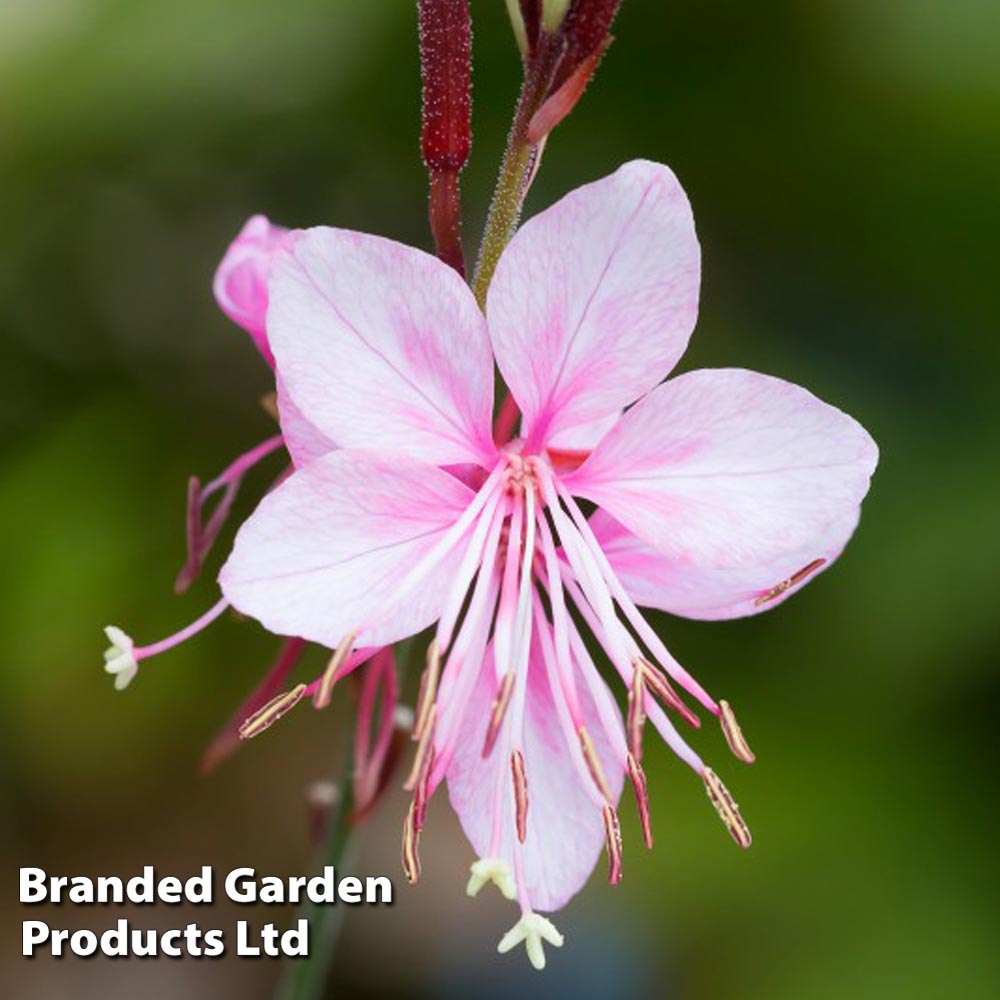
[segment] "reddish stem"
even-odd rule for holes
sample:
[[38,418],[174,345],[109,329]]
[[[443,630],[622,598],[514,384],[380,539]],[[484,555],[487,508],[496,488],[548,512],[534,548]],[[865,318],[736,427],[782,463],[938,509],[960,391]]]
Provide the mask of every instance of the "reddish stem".
[[519,408],[512,395],[508,392],[504,399],[495,422],[494,431],[494,443],[499,447],[509,442],[513,436],[515,426],[520,414]]

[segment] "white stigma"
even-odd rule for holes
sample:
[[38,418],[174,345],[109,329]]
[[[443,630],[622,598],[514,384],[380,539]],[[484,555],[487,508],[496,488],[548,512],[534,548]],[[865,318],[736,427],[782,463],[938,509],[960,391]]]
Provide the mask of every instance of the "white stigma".
[[516,885],[511,867],[504,859],[494,858],[484,858],[476,861],[471,865],[470,876],[466,890],[468,896],[475,897],[487,882],[493,882],[505,898],[512,900],[516,897]]
[[307,788],[305,794],[308,804],[320,808],[331,808],[339,803],[340,797],[340,790],[332,781],[324,780],[319,780],[310,784]]
[[406,705],[397,705],[394,710],[393,715],[393,722],[395,729],[405,732],[412,732],[415,722],[415,715],[413,709]]
[[540,971],[545,968],[546,961],[543,946],[543,941],[560,948],[564,942],[564,938],[547,918],[533,912],[525,912],[515,926],[505,934],[498,945],[498,952],[502,954],[507,952],[523,941],[525,945],[529,960],[535,969]]
[[136,675],[138,671],[138,663],[134,654],[134,641],[117,626],[107,626],[104,631],[107,638],[111,645],[104,653],[105,667],[106,672],[114,676],[114,685],[116,690],[124,690]]

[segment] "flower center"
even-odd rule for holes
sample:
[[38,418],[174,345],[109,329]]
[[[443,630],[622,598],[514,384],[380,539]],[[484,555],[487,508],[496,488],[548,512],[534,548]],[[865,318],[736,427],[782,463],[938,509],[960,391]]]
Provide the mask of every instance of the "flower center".
[[524,444],[523,440],[518,440],[507,446],[502,455],[502,460],[505,464],[503,475],[503,488],[506,494],[516,500],[523,500],[529,488],[534,494],[536,501],[543,506],[539,476],[539,464],[541,459],[534,455],[524,456],[521,451]]

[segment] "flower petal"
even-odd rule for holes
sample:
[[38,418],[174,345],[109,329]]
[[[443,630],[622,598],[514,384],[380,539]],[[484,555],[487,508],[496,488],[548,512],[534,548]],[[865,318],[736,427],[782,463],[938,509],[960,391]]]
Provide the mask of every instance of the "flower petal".
[[821,534],[800,548],[777,556],[771,561],[735,567],[714,567],[672,558],[647,545],[603,511],[598,510],[589,522],[612,567],[631,598],[640,606],[657,608],[679,616],[702,620],[718,620],[749,616],[774,608],[830,566],[843,550],[858,523],[860,507],[845,512],[828,525]]
[[[581,786],[580,779],[561,731],[549,683],[536,641],[530,658],[523,749],[528,790],[527,833],[523,847],[526,885],[530,903],[533,909],[552,912],[562,907],[585,884],[606,842],[602,814]],[[476,688],[467,706],[457,750],[447,772],[449,798],[478,857],[501,857],[514,869],[515,827],[510,761],[502,751],[502,738],[485,761],[481,754],[495,690],[495,674],[491,650],[485,658]],[[596,710],[584,684],[580,686],[581,709],[615,801],[620,797],[624,777],[608,744]],[[491,840],[497,779],[502,783],[501,849],[493,852]]]
[[249,333],[270,366],[274,367],[274,360],[268,342],[266,323],[268,304],[267,282],[274,256],[287,240],[288,229],[271,224],[264,215],[256,215],[249,219],[227,250],[216,272],[213,283],[213,292],[219,306],[230,319]]
[[743,567],[768,564],[814,543],[855,510],[867,492],[877,458],[875,442],[855,420],[794,384],[746,370],[725,369],[690,372],[661,385],[628,411],[577,472],[564,479],[569,490],[598,504],[633,533],[672,559],[709,568]]
[[435,464],[483,462],[496,453],[490,435],[493,386],[493,365],[485,322],[467,286],[451,268],[421,251],[385,239],[342,230],[319,228],[298,233],[275,264],[270,283],[269,336],[288,395],[311,423],[341,446],[395,453]]
[[309,421],[290,398],[279,375],[276,380],[278,410],[284,443],[295,466],[300,468],[337,447],[334,443]]
[[646,161],[632,161],[604,179],[579,188],[523,225],[503,254],[488,294],[487,314],[499,367],[522,411],[529,437],[540,446],[568,427],[600,419],[628,405],[663,379],[684,352],[696,320],[700,274],[700,253],[689,203],[676,177],[666,166]]
[[359,629],[358,645],[385,645],[421,630],[437,618],[462,551],[450,553],[422,584],[398,600],[400,580],[431,550],[469,504],[474,494],[454,477],[434,467],[405,459],[388,460],[376,454],[342,450],[328,453],[300,469],[267,496],[240,529],[231,554],[219,577],[224,594],[238,610],[259,620],[268,630],[336,647],[351,630]]

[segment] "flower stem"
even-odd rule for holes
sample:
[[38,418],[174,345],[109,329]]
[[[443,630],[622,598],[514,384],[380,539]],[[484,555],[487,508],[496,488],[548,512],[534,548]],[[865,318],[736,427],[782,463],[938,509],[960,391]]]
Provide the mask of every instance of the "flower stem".
[[558,59],[558,51],[543,32],[537,50],[526,66],[525,75],[482,239],[472,286],[477,302],[485,310],[486,295],[501,255],[516,230],[524,202],[542,149],[541,144],[530,143],[527,137],[529,123],[547,94]]
[[[275,995],[276,1000],[321,1000],[326,995],[329,975],[345,911],[343,907],[310,903],[301,908],[297,916],[309,920],[309,955],[303,959],[288,960]],[[339,787],[338,800],[329,817],[324,841],[317,853],[316,871],[321,872],[325,865],[332,865],[338,872],[345,866],[349,868],[356,841],[352,830],[353,794],[351,777],[353,762],[349,757]]]

